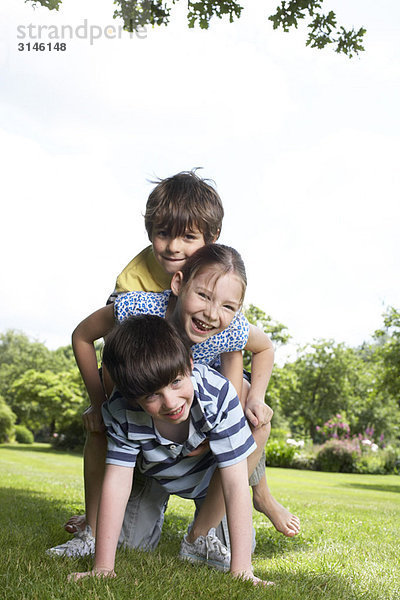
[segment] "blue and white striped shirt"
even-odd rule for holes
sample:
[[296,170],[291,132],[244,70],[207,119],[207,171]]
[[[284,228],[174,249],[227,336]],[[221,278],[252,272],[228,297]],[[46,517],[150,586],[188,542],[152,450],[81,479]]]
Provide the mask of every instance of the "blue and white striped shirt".
[[[198,498],[205,495],[212,475],[216,466],[223,468],[237,463],[245,459],[257,448],[234,388],[227,379],[209,367],[198,364],[194,366],[191,378],[194,389],[194,397],[190,412],[190,423],[188,439],[182,444],[165,439],[157,430],[150,415],[137,406],[133,406],[116,390],[109,401],[103,405],[103,416],[107,431],[108,442],[107,463],[133,468],[141,451],[137,468],[146,475],[153,477],[171,494],[176,494],[185,498]],[[196,456],[187,456],[207,438],[209,442],[210,451]]]

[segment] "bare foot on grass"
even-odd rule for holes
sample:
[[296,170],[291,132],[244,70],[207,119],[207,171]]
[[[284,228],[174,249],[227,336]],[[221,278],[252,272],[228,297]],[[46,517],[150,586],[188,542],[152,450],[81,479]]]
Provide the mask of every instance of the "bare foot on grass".
[[86,526],[86,515],[74,515],[64,524],[64,528],[67,532],[72,533],[76,533],[84,530]]
[[270,495],[266,501],[265,496],[259,499],[255,488],[253,488],[253,505],[256,510],[266,515],[278,532],[279,532],[288,537],[293,537],[300,532],[300,519],[285,508],[280,504]]

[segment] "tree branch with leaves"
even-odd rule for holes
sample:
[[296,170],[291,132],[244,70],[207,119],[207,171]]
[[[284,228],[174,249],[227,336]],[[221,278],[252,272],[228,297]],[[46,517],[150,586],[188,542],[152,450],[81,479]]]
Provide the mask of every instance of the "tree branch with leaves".
[[[269,16],[268,20],[272,21],[274,29],[282,28],[284,32],[289,32],[293,27],[297,29],[300,23],[305,22],[309,30],[306,45],[312,48],[322,49],[328,46],[334,47],[335,52],[345,54],[350,58],[364,50],[363,39],[367,29],[363,27],[347,29],[343,25],[338,25],[335,12],[330,10],[326,15],[322,11],[323,0],[282,0],[275,13]],[[172,7],[180,0],[114,0],[114,4],[118,7],[114,12],[113,18],[122,18],[126,32],[133,32],[149,25],[153,26],[169,25]],[[224,0],[218,1],[208,0],[197,2],[188,0],[187,5],[187,22],[189,28],[193,28],[197,25],[202,29],[208,29],[211,20],[214,16],[220,19],[227,17],[230,23],[241,17],[243,6],[233,0]],[[30,2],[35,6],[39,4],[51,10],[59,10],[62,0],[24,0]]]

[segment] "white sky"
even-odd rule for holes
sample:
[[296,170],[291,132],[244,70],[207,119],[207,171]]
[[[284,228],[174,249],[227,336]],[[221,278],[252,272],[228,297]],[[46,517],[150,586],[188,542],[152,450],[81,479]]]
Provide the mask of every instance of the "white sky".
[[[400,50],[400,6],[397,0],[333,0],[325,3],[345,26],[367,27],[366,52],[351,60],[330,50],[320,51],[305,48],[305,30],[286,34],[274,31],[267,19],[279,1],[244,1],[243,17],[234,24],[214,21],[208,31],[186,29],[184,13],[178,8],[169,28],[148,29],[144,40],[125,33],[118,39],[66,39],[66,52],[18,52],[18,42],[55,41],[42,32],[42,40],[29,40],[27,26],[70,26],[82,36],[84,26],[117,27],[112,0],[65,0],[57,13],[20,0],[2,0],[0,11],[0,65],[1,265],[0,330],[18,328],[53,348],[69,343],[71,330],[87,314],[104,304],[120,270],[147,243],[142,216],[151,185],[146,181],[202,165],[204,176],[214,178],[226,211],[221,241],[239,249],[246,263],[249,282],[247,299],[287,326],[296,343],[310,342],[315,338],[333,338],[355,346],[365,340],[381,325],[384,306],[400,306],[399,268],[400,176],[399,162]],[[17,27],[27,35],[18,40]]]

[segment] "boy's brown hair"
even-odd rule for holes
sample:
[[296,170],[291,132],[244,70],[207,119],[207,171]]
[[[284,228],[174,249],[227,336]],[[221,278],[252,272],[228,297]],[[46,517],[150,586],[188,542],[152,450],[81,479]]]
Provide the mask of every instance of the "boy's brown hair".
[[147,396],[168,385],[177,378],[190,373],[192,368],[190,347],[184,342],[174,326],[164,319],[158,316],[146,314],[134,315],[115,325],[105,340],[102,359],[104,364],[119,392],[128,400],[135,404],[136,400]]
[[217,192],[207,181],[196,174],[196,170],[191,171],[184,171],[162,180],[158,180],[156,186],[151,193],[146,204],[145,225],[150,241],[152,240],[154,227],[164,229],[173,237],[183,236],[187,230],[197,229],[203,234],[205,243],[210,244],[218,239],[221,229],[224,212],[221,200]]

